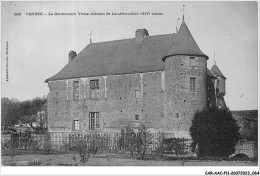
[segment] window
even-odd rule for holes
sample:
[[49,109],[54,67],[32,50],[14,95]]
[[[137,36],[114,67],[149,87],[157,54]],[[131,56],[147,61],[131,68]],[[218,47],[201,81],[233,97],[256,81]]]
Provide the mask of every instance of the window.
[[79,130],[79,120],[74,120],[73,123],[73,131],[75,131]]
[[98,99],[99,97],[99,80],[90,80],[90,98],[93,99]]
[[135,114],[135,116],[134,120],[139,120],[139,114]]
[[141,99],[141,95],[139,90],[135,90],[135,98],[139,99],[140,97]]
[[195,86],[196,78],[190,78],[190,89],[191,91],[195,91],[196,86],[195,88]]
[[196,57],[190,57],[190,65],[192,66],[196,65],[195,58]]
[[73,81],[73,100],[75,101],[79,101],[79,81]]
[[90,112],[89,115],[89,126],[90,130],[95,130],[100,128],[99,121],[99,113],[97,112]]

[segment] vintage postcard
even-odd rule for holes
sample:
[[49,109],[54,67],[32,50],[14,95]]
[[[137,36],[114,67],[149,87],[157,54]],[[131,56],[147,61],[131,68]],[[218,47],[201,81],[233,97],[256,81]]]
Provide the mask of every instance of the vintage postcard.
[[[259,175],[258,162],[258,3],[252,1],[210,2],[152,1],[89,1],[1,1],[1,165],[6,175],[34,172],[38,174],[53,174],[57,166],[62,166],[58,174],[108,174],[185,175],[189,174],[212,175]],[[21,166],[30,166],[31,170],[26,170]],[[48,169],[40,166],[56,166]],[[96,166],[106,166],[99,170]],[[109,166],[129,166],[113,168]],[[149,167],[133,167],[134,166],[151,166]]]

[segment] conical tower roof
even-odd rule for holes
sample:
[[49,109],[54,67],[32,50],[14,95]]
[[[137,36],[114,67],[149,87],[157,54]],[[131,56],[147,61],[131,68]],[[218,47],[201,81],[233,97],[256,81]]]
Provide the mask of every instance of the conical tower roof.
[[211,77],[216,77],[216,76],[212,71],[207,68],[207,75]]
[[211,69],[212,72],[217,76],[223,77],[225,79],[227,78],[225,77],[217,66],[217,65],[214,64],[212,68]]
[[164,62],[167,57],[177,55],[186,55],[197,56],[201,56],[207,59],[208,59],[208,56],[203,53],[198,46],[196,42],[192,36],[185,22],[183,17],[183,21],[176,36],[176,38],[174,44],[170,50],[168,52],[168,56],[164,57],[163,60]]

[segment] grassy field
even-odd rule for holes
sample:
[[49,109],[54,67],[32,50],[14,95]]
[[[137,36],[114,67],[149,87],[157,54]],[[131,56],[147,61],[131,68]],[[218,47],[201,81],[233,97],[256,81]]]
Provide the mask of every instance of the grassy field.
[[[156,157],[152,155],[148,155],[145,160],[141,160],[140,156],[137,155],[132,158],[128,155],[124,154],[98,154],[96,155],[91,155],[88,161],[84,165],[87,166],[184,166],[243,166],[257,166],[257,162],[249,161],[225,161],[203,160],[195,160],[197,159],[186,160],[176,159],[176,157],[166,156],[160,157]],[[32,165],[45,166],[81,166],[83,165],[79,160],[78,155],[70,154],[59,152],[55,152],[47,153],[43,151],[34,152],[34,154],[28,154],[28,151],[17,151],[15,157],[11,158],[8,153],[2,153],[1,162],[2,160],[2,166],[21,165],[28,161],[32,161],[36,163]],[[73,157],[76,156],[76,158]]]

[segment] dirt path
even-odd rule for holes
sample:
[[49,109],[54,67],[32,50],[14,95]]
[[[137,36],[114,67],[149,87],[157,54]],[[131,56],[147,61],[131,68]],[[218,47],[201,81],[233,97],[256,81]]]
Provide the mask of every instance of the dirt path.
[[[87,166],[181,166],[184,164],[179,160],[174,160],[170,161],[164,160],[148,160],[130,159],[132,158],[116,155],[111,155],[108,160],[105,155],[99,155],[97,156],[91,156],[85,164]],[[65,166],[71,166],[75,165],[82,166],[82,163],[79,162],[79,158],[77,157],[75,163],[73,159],[73,154],[53,155],[41,155],[37,154],[35,155],[18,155],[14,157],[14,162],[25,161],[37,161],[40,165],[58,166],[64,165]],[[257,162],[245,161],[209,161],[193,160],[189,160],[184,163],[185,166],[257,166]],[[10,156],[2,156],[2,165],[6,166],[11,165],[12,161]]]

